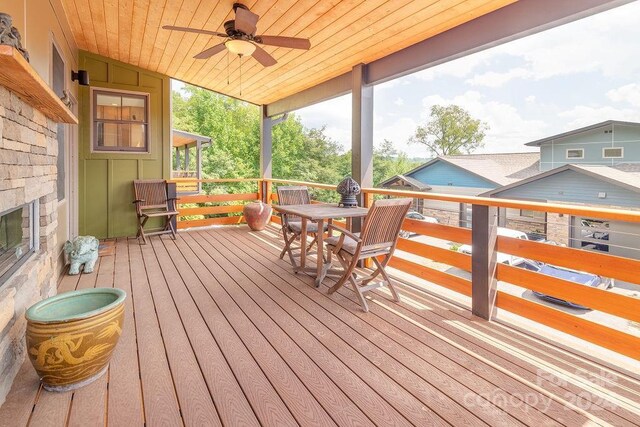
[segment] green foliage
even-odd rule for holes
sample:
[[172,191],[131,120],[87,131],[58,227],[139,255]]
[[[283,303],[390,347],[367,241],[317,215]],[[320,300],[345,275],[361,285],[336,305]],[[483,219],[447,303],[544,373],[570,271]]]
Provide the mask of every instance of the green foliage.
[[415,133],[409,142],[422,144],[426,146],[430,153],[437,156],[444,155],[468,154],[483,146],[483,140],[486,132],[489,128],[487,123],[473,118],[467,111],[456,105],[450,105],[446,106],[434,105],[431,109],[430,119],[425,126],[418,126]]
[[385,140],[380,148],[374,149],[374,161],[373,174],[374,186],[378,186],[379,184],[387,179],[396,175],[403,174],[419,166],[422,162],[409,159],[407,155],[394,149],[392,142],[387,140]]
[[[203,151],[203,178],[211,179],[224,178],[251,178],[259,176],[259,111],[258,107],[193,86],[188,85],[184,87],[185,96],[175,90],[172,94],[174,128],[211,137],[213,145]],[[329,184],[337,184],[351,172],[351,151],[343,152],[341,146],[326,135],[324,127],[317,129],[306,129],[295,114],[290,114],[288,119],[273,127],[273,177]],[[394,150],[391,142],[385,141],[384,145],[374,151],[374,181],[375,185],[394,175],[406,172],[419,164]],[[234,183],[230,184],[204,184],[203,189],[208,193],[255,191],[255,185],[250,183]],[[334,191],[311,189],[315,199],[326,201],[336,201],[338,196]],[[191,155],[191,163],[195,162],[195,155]]]

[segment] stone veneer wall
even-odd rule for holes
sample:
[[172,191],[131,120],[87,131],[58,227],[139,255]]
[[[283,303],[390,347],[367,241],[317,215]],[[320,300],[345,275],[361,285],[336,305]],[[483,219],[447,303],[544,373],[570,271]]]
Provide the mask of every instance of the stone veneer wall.
[[0,287],[0,404],[2,404],[16,374],[26,355],[24,337],[26,325],[24,314],[27,308],[36,302],[56,293],[57,263],[55,254],[57,218],[57,189],[56,185],[57,169],[56,163],[57,151],[56,131],[57,124],[26,104],[13,93],[0,85],[0,212],[37,200],[39,207],[39,250]]

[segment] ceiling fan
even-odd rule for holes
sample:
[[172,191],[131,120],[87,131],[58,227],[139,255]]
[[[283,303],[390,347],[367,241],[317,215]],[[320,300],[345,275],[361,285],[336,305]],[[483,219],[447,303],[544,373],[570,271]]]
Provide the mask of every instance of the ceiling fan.
[[227,49],[231,53],[242,56],[251,55],[261,64],[266,67],[274,65],[278,62],[267,52],[258,45],[265,45],[308,50],[311,42],[307,39],[281,36],[255,35],[257,22],[260,16],[251,12],[246,5],[234,2],[233,7],[235,14],[235,19],[224,23],[225,33],[193,28],[165,25],[163,29],[209,35],[227,38],[224,42],[209,48],[195,55],[195,59],[206,59]]

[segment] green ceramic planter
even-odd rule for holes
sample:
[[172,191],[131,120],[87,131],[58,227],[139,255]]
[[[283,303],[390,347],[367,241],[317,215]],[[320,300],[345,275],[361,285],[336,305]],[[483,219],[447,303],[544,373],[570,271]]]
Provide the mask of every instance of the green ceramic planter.
[[122,290],[111,288],[96,288],[63,293],[39,302],[26,311],[27,325],[26,339],[28,354],[46,389],[52,391],[66,391],[75,389],[90,383],[105,373],[111,356],[121,334],[124,320],[124,302],[127,294]]

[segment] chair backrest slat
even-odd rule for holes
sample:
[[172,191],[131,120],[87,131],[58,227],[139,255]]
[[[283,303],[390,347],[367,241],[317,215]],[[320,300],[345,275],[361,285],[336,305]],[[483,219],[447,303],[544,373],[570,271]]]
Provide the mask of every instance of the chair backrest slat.
[[[310,197],[308,189],[306,186],[281,186],[277,188],[278,202],[281,205],[293,205],[310,204]],[[286,226],[290,221],[299,221],[301,218],[295,215],[285,214],[287,215],[282,215]]]
[[165,180],[134,180],[134,191],[136,200],[144,200],[138,204],[141,209],[163,208],[167,208],[167,184]]
[[412,203],[412,199],[406,198],[401,199],[394,199],[376,200],[371,207],[364,222],[361,235],[363,251],[375,248],[394,247],[397,241],[400,230],[405,217]]

